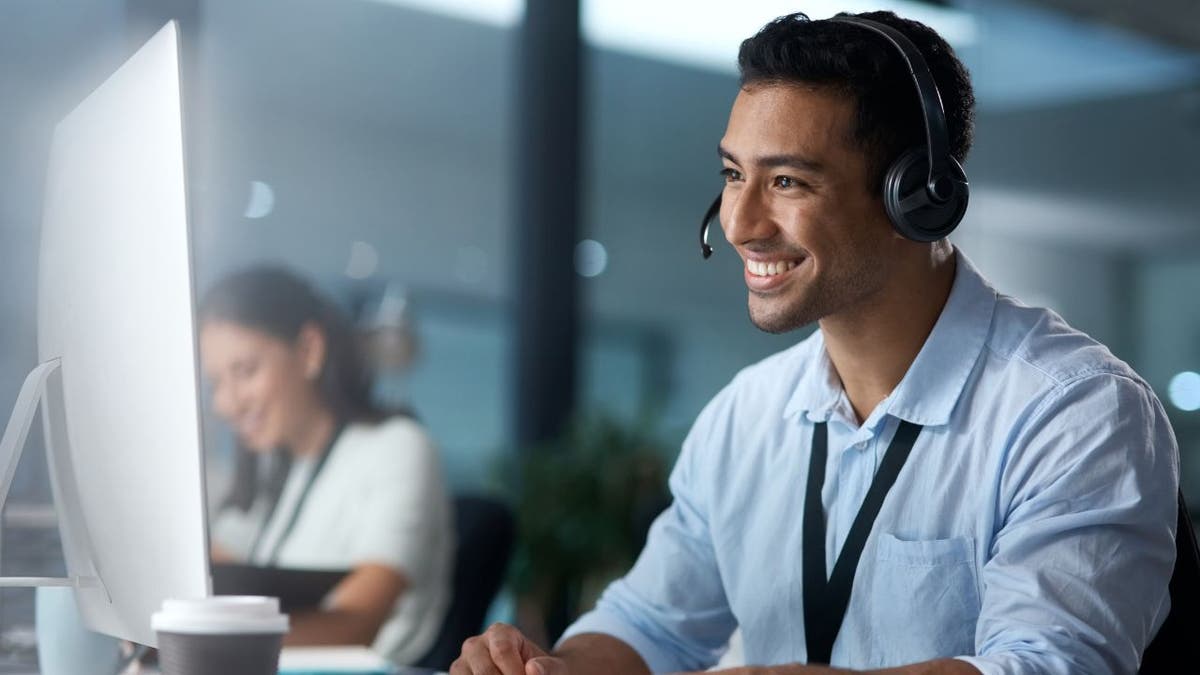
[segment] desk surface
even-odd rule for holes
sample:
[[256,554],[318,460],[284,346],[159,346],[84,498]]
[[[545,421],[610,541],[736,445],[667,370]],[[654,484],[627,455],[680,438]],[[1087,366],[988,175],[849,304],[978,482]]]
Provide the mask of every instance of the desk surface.
[[[154,665],[132,665],[120,675],[161,675],[161,671]],[[405,667],[400,667],[395,670],[392,675],[448,675],[445,673],[429,669]],[[24,669],[19,666],[13,666],[9,668],[0,668],[0,675],[41,675],[38,671],[31,669]],[[335,673],[339,671],[324,671],[318,670],[314,672],[326,672]],[[342,671],[349,675],[353,670]]]
[[[351,675],[358,672],[380,672],[372,669],[379,663],[373,655],[372,660],[368,661],[363,656],[371,654],[365,647],[335,647],[329,648],[289,647],[284,649],[280,664],[292,672],[309,672]],[[42,675],[33,664],[11,663],[0,663],[0,675]],[[157,665],[141,665],[133,664],[119,675],[162,675]],[[424,668],[397,667],[389,675],[448,675],[443,672]],[[309,661],[317,652],[322,658],[318,661]],[[357,666],[364,666],[360,670]]]
[[[425,669],[409,668],[401,668],[396,671],[395,675],[447,675],[444,673]],[[126,671],[126,675],[161,675],[161,672],[156,668],[143,666],[140,671]],[[38,671],[32,671],[4,670],[3,672],[9,675],[41,675]]]

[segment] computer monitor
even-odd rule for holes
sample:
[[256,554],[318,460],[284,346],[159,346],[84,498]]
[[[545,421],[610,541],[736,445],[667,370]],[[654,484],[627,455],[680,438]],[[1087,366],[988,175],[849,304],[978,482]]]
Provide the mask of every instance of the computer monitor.
[[83,619],[91,629],[148,646],[156,643],[149,619],[166,597],[199,597],[211,594],[207,549],[193,283],[186,200],[177,27],[172,21],[59,123],[53,138],[45,194],[38,283],[38,354],[48,367],[41,401],[46,445],[67,570]]

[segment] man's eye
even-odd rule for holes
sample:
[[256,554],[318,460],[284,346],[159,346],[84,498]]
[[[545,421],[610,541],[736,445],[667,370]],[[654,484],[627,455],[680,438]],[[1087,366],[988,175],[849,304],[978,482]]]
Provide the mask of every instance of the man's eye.
[[725,182],[737,181],[742,179],[742,175],[737,170],[730,168],[726,168],[720,171],[720,175],[725,179]]
[[789,176],[779,176],[775,178],[775,186],[781,188],[786,189],[803,186],[801,182]]

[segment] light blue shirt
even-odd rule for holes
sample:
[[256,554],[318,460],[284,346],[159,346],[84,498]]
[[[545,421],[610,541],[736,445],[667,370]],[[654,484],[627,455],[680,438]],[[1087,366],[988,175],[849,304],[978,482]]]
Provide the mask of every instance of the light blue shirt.
[[859,425],[824,348],[821,332],[744,370],[705,407],[688,436],[669,481],[675,502],[655,522],[640,558],[563,637],[590,632],[609,633],[632,646],[655,672],[702,669],[715,664],[734,628],[741,626],[747,664],[765,665],[806,662],[802,567],[803,507],[814,422],[828,420],[829,453],[822,498],[827,519],[826,566],[830,570],[900,419],[925,427],[883,506],[862,554],[844,622],[832,650],[832,665],[859,668],[902,665],[942,657],[961,657],[985,673],[1131,673],[1169,610],[1168,583],[1173,566],[1179,466],[1177,446],[1163,409],[1148,385],[1100,344],[1069,327],[1055,314],[997,294],[960,252],[952,293],[928,340],[896,389]]

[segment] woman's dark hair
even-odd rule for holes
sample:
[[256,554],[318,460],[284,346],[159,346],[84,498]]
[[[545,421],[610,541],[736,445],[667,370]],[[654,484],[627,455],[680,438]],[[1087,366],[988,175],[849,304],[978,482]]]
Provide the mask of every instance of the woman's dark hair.
[[[371,397],[371,380],[360,350],[357,336],[348,318],[333,304],[300,277],[286,268],[277,266],[256,266],[236,273],[221,280],[210,289],[200,302],[199,322],[224,321],[261,332],[290,344],[294,343],[305,325],[315,325],[325,337],[325,358],[315,384],[320,398],[330,409],[339,425],[354,422],[378,422],[392,414],[374,404]],[[258,492],[258,456],[245,448],[239,446],[233,486],[222,505],[247,510]],[[281,448],[276,450],[274,468],[267,480],[267,491],[281,489],[290,467],[290,453]]]
[[[872,190],[881,190],[883,177],[889,165],[907,149],[925,144],[924,120],[915,84],[900,53],[880,35],[853,24],[824,20],[811,21],[804,13],[793,13],[774,20],[741,44],[738,59],[741,87],[759,84],[803,84],[827,87],[852,97],[856,104],[854,139],[867,154]],[[963,164],[973,141],[975,98],[967,70],[944,39],[926,25],[898,17],[893,12],[877,11],[845,16],[856,16],[891,26],[911,40],[924,57],[942,98],[948,131],[951,154]]]

